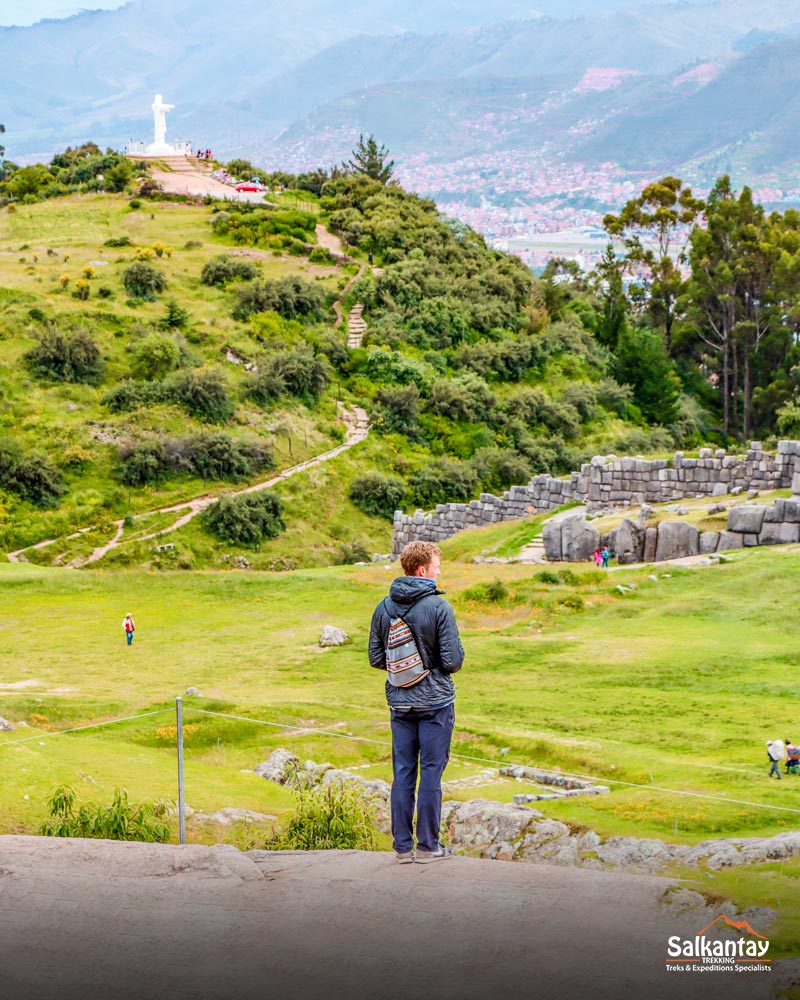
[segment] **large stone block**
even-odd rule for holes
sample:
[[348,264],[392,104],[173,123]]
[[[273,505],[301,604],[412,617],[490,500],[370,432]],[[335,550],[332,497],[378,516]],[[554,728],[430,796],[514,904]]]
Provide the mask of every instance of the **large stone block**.
[[613,533],[613,550],[619,564],[624,565],[643,561],[646,527],[626,518],[621,523]]
[[595,527],[587,523],[584,514],[578,514],[562,520],[561,545],[562,559],[566,561],[577,562],[590,560],[599,544],[600,534]]
[[717,551],[721,552],[736,549],[743,548],[743,536],[741,533],[728,531],[721,531]]
[[560,561],[562,558],[562,522],[557,522],[545,524],[543,528],[542,537],[546,558],[550,561]]
[[800,524],[783,522],[781,523],[765,523],[758,537],[760,545],[783,544],[795,543],[800,541]]
[[729,514],[727,527],[728,531],[753,534],[757,534],[761,530],[766,509],[764,505],[745,504],[731,508]]
[[700,554],[710,554],[716,552],[719,543],[720,533],[715,531],[705,531],[700,534],[699,543],[699,550]]
[[658,527],[655,561],[669,560],[698,554],[699,548],[699,531],[695,526],[684,522],[662,522]]
[[645,534],[645,541],[643,555],[643,562],[654,562],[657,543],[658,531],[657,527],[653,526],[647,528]]

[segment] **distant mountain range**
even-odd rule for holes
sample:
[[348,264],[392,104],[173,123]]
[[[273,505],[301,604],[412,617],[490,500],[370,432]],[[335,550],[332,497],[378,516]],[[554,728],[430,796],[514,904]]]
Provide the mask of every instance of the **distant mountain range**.
[[149,105],[156,90],[177,107],[168,120],[170,137],[213,148],[224,156],[263,152],[327,164],[348,150],[359,131],[373,132],[400,157],[420,153],[444,159],[493,149],[542,150],[569,160],[612,161],[629,170],[676,169],[689,164],[703,173],[733,165],[759,173],[800,167],[796,138],[800,115],[800,0],[718,0],[708,3],[645,4],[613,11],[613,0],[584,0],[569,7],[583,16],[557,17],[558,3],[506,0],[504,22],[487,23],[493,12],[480,0],[375,0],[355,5],[333,0],[299,0],[291,8],[275,0],[234,8],[231,16],[221,15],[218,0],[134,0],[119,10],[83,14],[22,29],[0,29],[0,53],[6,81],[0,119],[6,123],[8,156],[44,155],[88,138],[112,147],[150,134]]

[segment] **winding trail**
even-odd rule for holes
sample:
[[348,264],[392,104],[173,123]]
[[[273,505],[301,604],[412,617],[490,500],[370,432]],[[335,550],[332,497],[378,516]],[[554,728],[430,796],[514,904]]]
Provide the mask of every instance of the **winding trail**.
[[334,324],[334,329],[338,329],[341,325],[344,318],[341,308],[341,304],[344,298],[348,293],[351,288],[366,271],[367,265],[362,263],[358,272],[345,286],[342,290],[339,296],[333,303],[332,308],[336,316],[336,320]]
[[[332,459],[366,439],[369,431],[368,415],[364,409],[355,405],[349,410],[338,403],[341,418],[347,428],[344,442],[338,446],[286,469],[271,478],[226,495],[238,496],[267,489],[296,474]],[[218,497],[211,494],[205,494],[188,501],[144,512],[144,516],[166,513],[181,513],[173,524],[146,535],[138,537],[137,541],[147,541],[170,533],[184,526],[209,506],[217,501]],[[77,568],[97,562],[110,551],[119,546],[124,539],[124,518],[113,522],[117,532],[108,542],[96,548],[85,558],[76,558],[67,563],[67,568]],[[55,544],[60,539],[48,539],[22,549],[7,553],[8,561],[18,564],[25,552]],[[75,538],[93,529],[89,527],[71,534],[68,539]]]

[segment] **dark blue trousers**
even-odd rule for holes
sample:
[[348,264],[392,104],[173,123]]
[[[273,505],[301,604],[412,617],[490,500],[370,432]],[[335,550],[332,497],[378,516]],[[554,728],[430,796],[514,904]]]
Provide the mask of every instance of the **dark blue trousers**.
[[425,851],[434,851],[438,849],[442,799],[441,782],[443,772],[449,760],[451,738],[455,719],[454,704],[435,710],[415,710],[403,712],[391,711],[393,782],[391,793],[391,813],[393,845],[396,852],[403,853],[414,849],[413,823],[417,782],[419,776],[416,835],[417,847]]

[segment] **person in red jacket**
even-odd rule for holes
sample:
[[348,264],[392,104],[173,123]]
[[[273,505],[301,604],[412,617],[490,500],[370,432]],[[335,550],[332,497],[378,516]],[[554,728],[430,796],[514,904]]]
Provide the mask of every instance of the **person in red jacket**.
[[125,616],[123,620],[122,626],[125,632],[128,646],[132,645],[135,629],[134,621],[130,613]]

